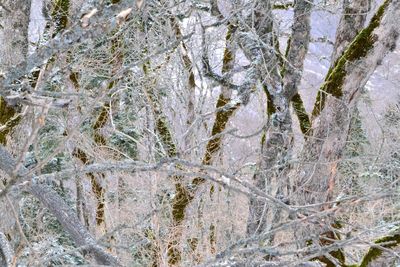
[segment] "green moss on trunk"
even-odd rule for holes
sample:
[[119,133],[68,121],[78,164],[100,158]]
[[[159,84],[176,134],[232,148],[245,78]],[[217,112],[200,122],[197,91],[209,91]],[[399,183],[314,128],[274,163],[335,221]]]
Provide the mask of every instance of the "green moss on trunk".
[[96,130],[103,128],[108,120],[109,114],[109,110],[110,106],[109,103],[106,103],[106,104],[102,106],[100,113],[92,127],[95,131]]
[[172,205],[172,210],[174,222],[175,224],[179,224],[184,220],[185,214],[185,209],[186,207],[193,198],[188,191],[181,183],[176,183],[178,184],[175,184],[176,197],[174,197]]
[[181,251],[178,249],[179,243],[177,240],[173,240],[175,241],[169,243],[168,246],[167,254],[168,256],[168,262],[169,266],[174,266],[178,264],[181,260]]
[[211,224],[209,229],[210,233],[209,235],[210,243],[210,249],[212,254],[215,254],[216,252],[216,228],[214,224]]
[[[230,99],[224,97],[221,93],[218,100],[216,106],[219,111],[217,111],[216,118],[212,130],[212,137],[221,134],[225,129],[229,119],[234,112],[238,107],[239,105],[226,109],[222,108],[229,103]],[[212,160],[213,155],[220,149],[222,139],[220,135],[211,139],[208,143],[206,148],[205,155],[202,162],[205,165],[210,165]]]
[[162,141],[165,150],[166,150],[168,157],[176,157],[178,153],[177,154],[177,149],[168,126],[166,118],[162,116],[156,119],[156,128]]
[[299,120],[300,126],[302,132],[305,136],[309,136],[311,132],[310,130],[311,128],[311,122],[309,117],[305,109],[303,102],[299,93],[297,93],[293,96],[292,100],[292,104],[295,112]]
[[293,7],[293,3],[290,3],[286,4],[274,4],[272,8],[272,9],[277,10],[287,10]]
[[225,37],[226,42],[226,46],[224,50],[223,62],[222,69],[222,73],[226,73],[226,72],[230,71],[232,61],[234,60],[234,52],[228,47],[232,37],[233,33],[235,30],[235,26],[234,26],[230,23],[228,23],[227,28],[226,39]]
[[[379,239],[374,242],[377,246],[380,246],[384,248],[389,249],[393,248],[399,245],[400,243],[400,234],[395,234],[393,235],[384,237]],[[361,263],[360,263],[359,267],[366,267],[375,260],[379,258],[382,254],[383,253],[383,249],[378,247],[371,247],[363,258]]]
[[[96,198],[97,203],[96,206],[96,222],[97,226],[104,226],[105,224],[105,191],[101,184],[97,181],[94,173],[86,173],[87,177],[90,179],[92,187],[92,191],[94,194]],[[90,162],[88,155],[83,150],[79,148],[75,148],[72,154],[75,158],[79,159],[84,165],[89,164]],[[104,174],[101,173],[101,178],[104,179]]]
[[267,113],[268,117],[269,117],[276,112],[276,109],[273,103],[273,99],[271,94],[269,92],[267,86],[263,84],[263,89],[266,95],[267,99]]
[[358,60],[366,56],[369,51],[373,48],[376,38],[372,32],[380,25],[384,12],[390,1],[386,0],[380,7],[371,20],[370,24],[364,29],[358,33],[358,34],[343,54],[335,63],[328,72],[324,83],[318,93],[314,108],[312,114],[314,117],[319,115],[324,108],[326,99],[328,94],[332,95],[335,97],[340,98],[343,94],[342,89],[343,83],[347,73],[346,66],[354,63]]
[[[110,113],[109,112],[111,106],[109,102],[103,105],[99,114],[97,118],[92,127],[94,131],[93,137],[96,144],[101,145],[106,145],[106,138],[100,133],[100,129],[104,127],[108,121]],[[112,57],[111,65],[113,65],[112,74],[117,73],[118,69],[122,64],[123,60],[123,54],[121,51],[123,45],[120,37],[115,38],[111,39],[111,45],[110,49]],[[107,89],[110,90],[115,86],[116,82],[117,81],[113,80],[108,84]],[[112,34],[110,35],[114,35],[116,33],[116,29]],[[76,78],[76,77],[71,77],[74,78],[73,83]]]
[[5,145],[7,140],[7,136],[15,126],[19,123],[20,119],[20,117],[17,113],[17,112],[16,108],[11,106],[5,101],[3,97],[0,97],[0,127],[5,126],[5,128],[1,130],[0,131],[0,144]]
[[[281,56],[280,57],[280,66],[281,64],[280,71],[281,77],[284,77],[286,73],[286,66],[285,62]],[[292,40],[291,38],[292,37],[288,38],[287,44],[284,57],[286,60],[288,57],[289,52]],[[279,51],[279,47],[278,45],[277,51]]]

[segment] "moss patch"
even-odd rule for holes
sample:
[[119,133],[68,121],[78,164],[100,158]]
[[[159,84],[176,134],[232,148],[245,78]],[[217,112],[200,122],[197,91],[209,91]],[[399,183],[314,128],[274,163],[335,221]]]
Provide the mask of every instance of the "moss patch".
[[[280,71],[281,77],[285,77],[284,76],[286,73],[286,65],[281,55],[280,58],[280,64],[281,66]],[[287,44],[284,57],[286,59],[288,56],[290,50],[291,42],[292,42],[291,37],[290,37],[287,42]],[[278,46],[277,51],[279,51],[279,43]]]
[[109,116],[108,117],[109,113],[108,111],[110,107],[108,102],[107,104],[103,105],[101,109],[101,111],[99,115],[96,120],[96,121],[93,126],[93,129],[96,130],[102,128],[103,128],[107,121]]
[[293,7],[293,3],[289,3],[287,4],[274,4],[272,8],[272,9],[277,10],[288,10],[288,9]]
[[212,254],[216,253],[216,228],[214,224],[211,224],[209,229],[210,233],[209,235],[210,243],[210,249]]
[[310,128],[311,130],[311,122],[309,117],[306,111],[302,100],[298,92],[293,96],[292,100],[292,104],[295,112],[299,120],[300,126],[302,132],[305,136],[309,136],[311,133]]
[[332,95],[335,97],[340,98],[343,94],[342,89],[343,83],[347,73],[346,68],[347,64],[351,64],[366,56],[368,52],[372,49],[376,39],[372,32],[380,25],[384,12],[390,1],[386,0],[380,7],[371,20],[370,24],[366,28],[359,32],[353,41],[345,51],[342,56],[338,59],[330,70],[329,70],[324,83],[318,93],[314,108],[312,114],[314,117],[319,115],[324,108],[326,99],[328,94]]
[[[105,191],[103,187],[98,182],[96,179],[95,174],[91,173],[86,173],[87,177],[90,179],[92,187],[92,191],[95,195],[97,203],[96,208],[96,223],[99,227],[100,226],[105,224]],[[90,162],[89,158],[85,151],[79,148],[75,148],[72,154],[75,158],[79,159],[84,165],[89,164]],[[105,179],[104,174],[100,174],[102,179]]]
[[52,14],[53,19],[54,17],[55,27],[53,37],[66,28],[68,24],[68,16],[70,4],[70,0],[55,0],[54,3],[54,8]]
[[222,69],[222,73],[226,73],[226,72],[230,71],[231,65],[231,63],[234,59],[234,54],[228,47],[228,45],[232,37],[235,27],[230,23],[229,22],[227,26],[226,41],[226,47],[224,51],[223,62]]
[[185,209],[186,207],[193,198],[187,190],[181,183],[176,183],[178,184],[175,184],[176,195],[173,200],[172,206],[172,210],[174,222],[175,224],[179,224],[184,220],[185,214]]
[[[394,234],[396,235],[388,236],[384,237],[377,240],[374,243],[384,248],[390,249],[395,247],[399,245],[400,243],[400,234]],[[363,258],[361,263],[360,263],[359,267],[365,267],[369,266],[370,263],[378,258],[382,255],[383,251],[381,248],[377,247],[372,247]]]
[[[105,137],[101,134],[99,130],[105,126],[109,119],[110,114],[109,111],[112,106],[108,102],[102,106],[100,113],[97,118],[92,127],[94,131],[93,137],[96,144],[101,145],[106,145],[107,141]],[[116,37],[111,40],[111,45],[110,50],[112,55],[112,59],[111,63],[115,66],[112,71],[113,75],[116,70],[122,63],[123,59],[123,53],[120,51],[123,45],[121,39]],[[109,82],[107,87],[110,91],[115,85],[117,81],[113,80]],[[77,82],[77,77],[70,77],[73,83]],[[116,33],[113,31],[112,35]]]
[[263,89],[266,95],[267,99],[267,113],[268,117],[269,117],[276,112],[276,109],[273,103],[273,99],[271,94],[270,94],[266,85],[263,85]]
[[[334,231],[328,231],[320,235],[319,242],[319,244],[324,247],[327,246],[334,244],[335,240],[340,240],[340,236]],[[337,260],[337,261],[340,265],[339,266],[345,267],[349,267],[345,264],[345,260],[346,261],[344,252],[342,248],[339,248],[339,249],[332,251],[329,252],[330,255]],[[319,261],[323,263],[328,267],[336,267],[337,265],[325,255],[321,255],[321,256],[314,258],[313,260]],[[331,225],[331,227],[335,229],[339,229],[343,227],[340,221],[334,221]],[[311,245],[312,244],[312,240],[308,240],[307,245]]]
[[156,128],[162,141],[165,150],[166,150],[168,157],[176,157],[178,153],[177,154],[177,149],[168,126],[166,118],[163,116],[159,116],[156,120]]
[[7,103],[3,97],[0,97],[0,127],[5,126],[4,130],[0,130],[0,144],[5,145],[6,145],[6,140],[7,136],[15,126],[19,123],[20,119],[21,119],[19,115],[17,115],[17,109],[13,107],[7,104]]
[[[223,96],[221,93],[217,102],[216,108],[219,109],[217,112],[215,121],[212,130],[212,136],[215,136],[221,133],[225,130],[227,123],[229,119],[234,112],[239,106],[239,104],[230,108],[226,109],[222,108],[229,103],[230,99]],[[212,158],[213,154],[217,152],[220,148],[222,139],[219,135],[218,137],[212,138],[208,143],[206,149],[205,155],[202,162],[205,165],[210,165]]]

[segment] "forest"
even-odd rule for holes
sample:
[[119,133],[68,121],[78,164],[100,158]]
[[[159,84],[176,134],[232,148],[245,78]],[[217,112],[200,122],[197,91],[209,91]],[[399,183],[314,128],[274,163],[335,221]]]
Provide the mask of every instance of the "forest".
[[336,267],[400,267],[400,183],[400,0],[0,0],[0,266],[115,266]]

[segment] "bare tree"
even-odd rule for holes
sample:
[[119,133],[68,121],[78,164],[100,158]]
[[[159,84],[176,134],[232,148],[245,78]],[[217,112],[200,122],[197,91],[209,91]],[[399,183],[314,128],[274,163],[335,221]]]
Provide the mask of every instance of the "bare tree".
[[[0,1],[0,167],[1,173],[0,266],[43,266],[94,264],[120,266],[377,266],[399,264],[398,172],[400,164],[398,154],[398,71],[399,67],[397,19],[400,15],[400,0],[311,1],[217,0],[205,1],[107,0],[97,1],[65,0],[15,1]],[[43,25],[38,32],[32,24]]]

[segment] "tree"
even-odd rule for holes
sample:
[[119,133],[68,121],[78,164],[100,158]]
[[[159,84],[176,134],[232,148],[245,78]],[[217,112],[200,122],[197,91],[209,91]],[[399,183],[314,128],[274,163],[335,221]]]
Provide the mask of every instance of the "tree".
[[[395,124],[366,121],[370,110],[376,118],[385,112],[374,91],[384,83],[382,72],[388,77],[399,67],[395,52],[399,34],[396,20],[400,15],[400,0],[313,1],[305,0],[286,1],[236,0],[186,1],[122,0],[90,1],[68,0],[0,1],[0,140],[1,198],[5,200],[0,206],[3,217],[0,223],[0,257],[2,265],[61,265],[98,264],[118,266],[374,266],[381,261],[397,262],[395,253],[389,254],[398,247],[398,199],[396,171],[397,161]],[[395,102],[385,116],[391,122],[398,114]],[[45,26],[37,33],[32,26],[39,14]],[[396,95],[395,87],[385,84],[385,94]],[[393,69],[384,70],[391,58]]]

